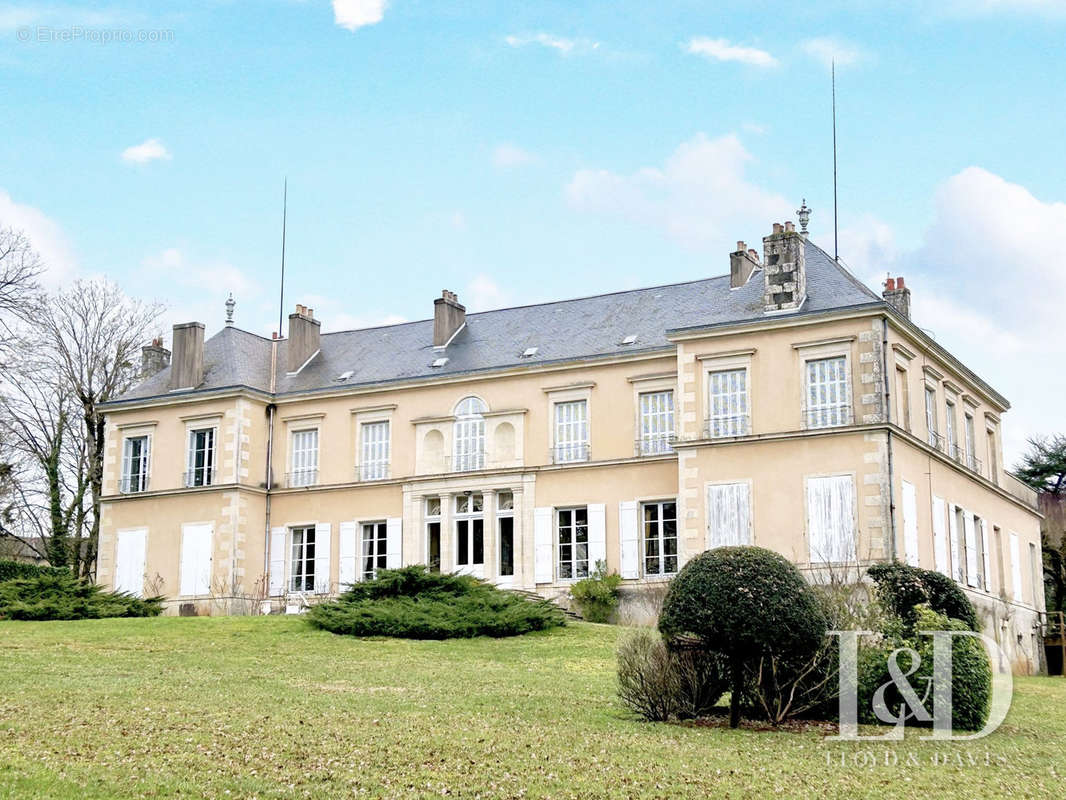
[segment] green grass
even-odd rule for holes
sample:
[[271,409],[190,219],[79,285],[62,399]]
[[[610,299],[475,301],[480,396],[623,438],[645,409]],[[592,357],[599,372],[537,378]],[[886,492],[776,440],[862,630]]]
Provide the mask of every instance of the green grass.
[[[981,741],[935,745],[912,738],[896,744],[827,742],[824,730],[766,731],[640,723],[628,716],[614,700],[614,650],[621,628],[583,624],[517,638],[437,641],[363,640],[312,630],[299,618],[160,618],[0,624],[0,796],[95,798],[158,797],[578,797],[869,797],[1062,797],[1066,732],[1066,679],[1018,679],[1012,712],[1001,730]],[[871,758],[878,763],[864,767],[853,763]],[[948,762],[932,764],[934,753]]]

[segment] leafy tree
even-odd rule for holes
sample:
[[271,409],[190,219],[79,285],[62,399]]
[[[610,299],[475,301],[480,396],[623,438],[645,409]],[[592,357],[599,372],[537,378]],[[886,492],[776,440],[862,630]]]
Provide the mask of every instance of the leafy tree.
[[1057,434],[1052,436],[1030,438],[1028,451],[1014,470],[1017,477],[1038,491],[1057,496],[1066,492],[1066,434]]
[[1040,492],[1040,505],[1045,518],[1042,527],[1042,548],[1046,594],[1046,603],[1049,610],[1065,611],[1066,607],[1066,445],[1066,434],[1057,434],[1052,436],[1034,437],[1029,440],[1029,449],[1015,469],[1017,477]]

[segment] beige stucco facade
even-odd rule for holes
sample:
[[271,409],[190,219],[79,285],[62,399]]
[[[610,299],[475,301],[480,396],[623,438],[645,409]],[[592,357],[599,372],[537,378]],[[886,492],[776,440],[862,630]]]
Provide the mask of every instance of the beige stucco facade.
[[[560,563],[560,510],[580,508],[589,516],[588,560],[601,553],[609,569],[624,574],[629,598],[646,586],[662,586],[668,575],[647,573],[646,504],[667,502],[677,518],[677,567],[715,542],[710,498],[716,485],[744,485],[749,520],[733,531],[749,542],[775,550],[815,574],[827,564],[812,539],[811,505],[823,478],[837,478],[838,497],[852,497],[845,529],[856,564],[896,558],[954,574],[956,562],[937,563],[957,507],[977,525],[971,541],[957,533],[961,561],[980,541],[981,520],[988,535],[988,570],[961,580],[982,611],[986,629],[1005,645],[1019,671],[1038,668],[1036,628],[1044,594],[1030,550],[1039,553],[1039,520],[1033,496],[1002,469],[1001,429],[1006,402],[903,317],[883,307],[673,332],[671,349],[608,358],[523,367],[469,375],[277,396],[242,388],[116,404],[108,415],[104,502],[98,579],[115,586],[126,551],[118,540],[132,530],[143,534],[144,590],[165,594],[174,613],[183,605],[203,613],[298,605],[337,591],[351,571],[353,534],[359,575],[365,523],[383,523],[389,530],[389,564],[430,562],[430,525],[440,525],[440,568],[463,568],[505,585],[564,599],[570,583]],[[742,425],[725,435],[709,429],[711,372],[745,370],[747,409]],[[809,408],[809,361],[842,358],[847,395],[828,421]],[[183,533],[188,525],[210,527],[210,592],[182,596]],[[555,404],[585,401],[588,446],[577,463],[559,463]],[[669,448],[642,448],[641,393],[672,392],[672,431]],[[292,529],[313,528],[330,557],[318,556],[314,591],[292,591]],[[471,395],[482,400],[483,448],[475,470],[456,453],[456,406]],[[184,488],[190,430],[215,426],[215,471],[210,486]],[[363,424],[388,421],[387,476],[370,480],[361,468]],[[150,476],[144,491],[124,492],[124,440],[132,435],[150,437]],[[292,488],[294,434],[317,430],[316,468],[310,485]],[[457,525],[477,517],[484,532],[482,565],[458,564]],[[954,443],[966,444],[964,414],[973,419],[972,451],[950,449],[944,439],[949,401],[957,414]],[[513,575],[501,575],[500,518],[513,519]],[[480,513],[462,515],[458,505],[468,493],[484,498]],[[930,436],[925,409],[927,387],[933,391],[937,436]],[[440,497],[440,518],[429,515]],[[285,548],[271,554],[271,540]]]

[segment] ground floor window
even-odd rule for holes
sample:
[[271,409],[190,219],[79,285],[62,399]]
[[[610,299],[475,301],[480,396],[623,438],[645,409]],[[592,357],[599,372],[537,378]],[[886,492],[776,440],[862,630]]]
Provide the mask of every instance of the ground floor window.
[[482,566],[484,562],[484,540],[483,495],[478,493],[460,495],[456,497],[456,519],[455,523],[456,541],[456,567]]
[[588,548],[588,513],[586,507],[559,509],[557,513],[558,543],[557,557],[558,577],[562,580],[578,579],[587,577],[589,573]]
[[291,530],[292,542],[291,546],[290,591],[297,592],[314,591],[315,545],[315,526],[306,527],[296,527]]
[[441,565],[441,499],[437,497],[427,497],[425,503],[426,534],[427,552],[427,566],[431,572],[439,572]]
[[678,550],[676,502],[672,501],[644,503],[642,507],[642,515],[644,530],[644,562],[646,575],[667,575],[676,573],[678,569]]
[[499,565],[499,576],[504,577],[514,576],[514,497],[511,491],[502,491],[497,494],[497,518]]
[[385,521],[364,524],[362,534],[362,567],[360,571],[360,579],[366,581],[375,579],[377,571],[386,567],[387,527]]

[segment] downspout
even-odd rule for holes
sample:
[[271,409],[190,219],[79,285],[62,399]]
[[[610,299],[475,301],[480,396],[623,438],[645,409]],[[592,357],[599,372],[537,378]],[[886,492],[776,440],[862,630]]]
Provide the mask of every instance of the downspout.
[[888,508],[889,512],[889,541],[891,560],[896,560],[896,527],[894,493],[893,460],[891,429],[891,400],[887,353],[888,348],[887,329],[888,331],[887,316],[882,316],[882,371],[884,391],[885,417],[885,422],[890,424],[886,428],[887,470],[888,474],[889,494]]
[[[267,406],[268,422],[268,437],[266,451],[265,484],[265,519],[264,542],[264,560],[263,573],[266,584],[265,589],[269,598],[270,573],[271,511],[273,476],[273,450],[276,404],[272,402]],[[277,339],[273,339],[272,343],[270,377],[270,392],[272,397],[276,389]]]

